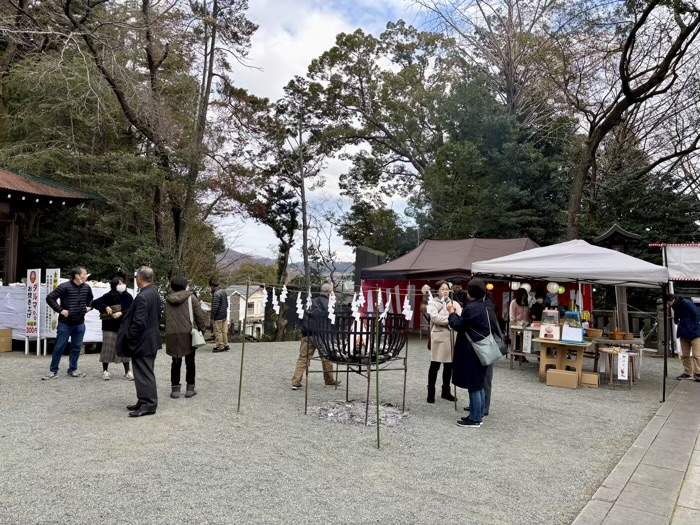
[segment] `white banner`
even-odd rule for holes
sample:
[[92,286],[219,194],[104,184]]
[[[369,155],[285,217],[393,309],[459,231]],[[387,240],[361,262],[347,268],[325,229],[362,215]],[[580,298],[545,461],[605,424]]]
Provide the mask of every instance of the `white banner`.
[[523,347],[522,349],[523,353],[531,353],[532,351],[532,338],[533,332],[529,330],[524,330],[523,333]]
[[700,246],[669,246],[665,248],[666,252],[666,266],[667,264],[670,279],[675,280],[700,280]]
[[505,319],[509,319],[509,310],[510,304],[509,300],[511,296],[510,292],[503,292],[502,295],[502,318]]
[[619,353],[618,356],[618,380],[628,380],[629,368],[628,369],[629,363],[629,355],[626,353]]
[[26,286],[26,338],[37,338],[39,335],[41,299],[41,269],[32,269],[27,271]]
[[[46,315],[45,313],[44,334],[43,332],[44,338],[55,338],[57,334],[57,330],[58,314],[51,308],[47,305],[45,305]],[[46,293],[47,295],[58,287],[60,280],[60,269],[54,268],[52,269],[46,269]]]

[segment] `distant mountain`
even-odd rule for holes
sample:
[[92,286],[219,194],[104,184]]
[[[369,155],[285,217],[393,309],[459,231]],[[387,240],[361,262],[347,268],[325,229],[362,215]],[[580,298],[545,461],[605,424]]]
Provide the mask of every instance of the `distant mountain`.
[[240,252],[229,248],[227,251],[217,256],[220,259],[217,265],[221,268],[233,268],[245,262],[251,262],[257,264],[272,265],[276,264],[276,260],[271,258],[262,257],[258,257]]
[[[220,259],[218,265],[220,269],[231,269],[236,267],[245,262],[249,262],[257,264],[270,265],[274,265],[277,263],[276,259],[264,257],[259,257],[237,251],[238,250],[228,249],[227,252],[217,255]],[[337,273],[342,274],[350,272],[354,267],[354,262],[346,261],[336,261]],[[289,268],[292,273],[303,273],[303,262],[294,262],[290,264]]]

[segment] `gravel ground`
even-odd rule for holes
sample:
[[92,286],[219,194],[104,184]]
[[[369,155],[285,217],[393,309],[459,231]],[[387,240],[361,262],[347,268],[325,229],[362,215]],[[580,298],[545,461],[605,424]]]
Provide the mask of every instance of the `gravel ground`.
[[[235,414],[241,345],[233,345],[231,352],[213,355],[207,347],[197,353],[197,397],[169,399],[169,358],[163,352],[156,361],[160,403],[156,416],[129,419],[124,406],[135,401],[134,384],[118,378],[103,382],[97,354],[82,355],[79,366],[88,376],[77,380],[66,376],[67,356],[62,360],[59,380],[39,381],[49,368],[49,357],[25,356],[18,352],[0,354],[0,524],[301,524],[321,523],[444,524],[570,524],[659,407],[662,359],[645,358],[641,382],[634,388],[568,390],[539,384],[536,363],[511,371],[504,360],[496,365],[491,413],[480,430],[456,427],[468,394],[461,391],[458,414],[451,403],[440,399],[432,406],[424,401],[429,354],[423,342],[411,340],[407,394],[408,416],[393,428],[382,428],[381,450],[376,449],[376,427],[366,428],[304,416],[304,392],[289,389],[299,343],[247,344],[241,414]],[[309,386],[310,404],[316,406],[344,400],[345,382],[338,390],[324,385],[320,374],[313,374]],[[381,374],[382,402],[401,404],[402,373]],[[364,399],[367,381],[352,375],[350,382],[350,399]],[[669,376],[680,374],[679,361],[671,361]]]

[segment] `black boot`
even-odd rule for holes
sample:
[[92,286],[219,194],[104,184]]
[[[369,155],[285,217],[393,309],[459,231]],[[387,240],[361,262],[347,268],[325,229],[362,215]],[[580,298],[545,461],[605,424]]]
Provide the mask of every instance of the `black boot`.
[[427,401],[429,403],[434,403],[435,401],[435,388],[433,385],[431,388],[430,384],[427,388],[428,388],[428,392]]
[[193,384],[187,384],[186,389],[185,397],[188,398],[193,397],[197,393],[195,389],[195,385]]
[[451,394],[450,387],[449,385],[443,385],[441,398],[450,401],[456,401],[456,397],[455,397]]
[[427,403],[435,403],[435,388],[438,372],[440,367],[440,363],[438,362],[431,361],[429,369],[428,378],[428,394]]
[[457,399],[450,393],[450,385],[452,378],[452,373],[453,365],[450,361],[450,363],[443,363],[442,386],[442,393],[441,397],[449,401],[454,401]]

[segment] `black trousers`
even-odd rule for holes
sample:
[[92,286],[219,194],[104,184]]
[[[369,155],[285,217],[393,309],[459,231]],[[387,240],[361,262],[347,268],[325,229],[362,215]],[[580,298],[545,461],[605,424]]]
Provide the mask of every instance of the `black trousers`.
[[[186,385],[195,385],[195,359],[196,349],[191,353],[184,357],[186,368]],[[173,357],[171,367],[171,385],[176,386],[180,385],[182,358],[177,358]]]
[[151,357],[133,358],[132,362],[133,371],[138,403],[142,409],[155,412],[158,404],[156,381],[154,371],[154,365],[156,356],[149,356]]
[[442,363],[434,361],[431,361],[429,370],[428,381],[428,386],[434,388],[436,383],[438,372],[441,364],[443,365],[442,382],[442,386],[443,390],[450,390],[451,379],[452,373],[453,363]]

